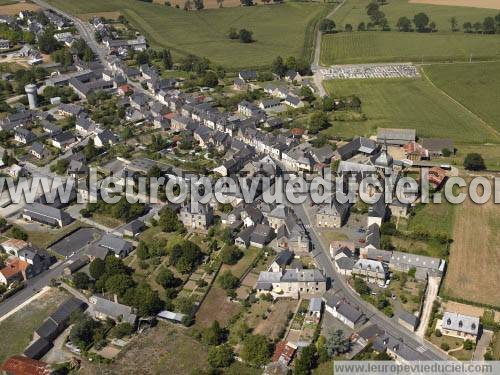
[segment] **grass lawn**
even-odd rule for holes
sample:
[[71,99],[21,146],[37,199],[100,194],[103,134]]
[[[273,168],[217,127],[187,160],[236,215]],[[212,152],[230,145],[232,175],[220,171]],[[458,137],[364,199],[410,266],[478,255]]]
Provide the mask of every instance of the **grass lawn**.
[[254,368],[237,361],[234,361],[229,368],[225,369],[224,370],[224,374],[229,375],[258,375],[262,374],[262,370],[260,369]]
[[347,240],[349,239],[347,235],[341,230],[337,229],[320,229],[319,231],[321,236],[328,242],[326,243],[330,243],[334,241],[342,241]]
[[237,314],[241,309],[241,304],[228,301],[226,291],[218,286],[217,284],[214,284],[207,295],[196,315],[196,321],[195,326],[201,328],[205,328],[211,325],[214,320],[217,320],[221,326],[225,326],[228,322],[230,318]]
[[407,221],[401,220],[398,229],[402,231],[417,232],[424,232],[433,235],[437,235],[444,234],[450,237],[452,236],[455,214],[456,205],[446,202],[443,198],[443,203],[439,204],[428,203],[417,206],[412,216]]
[[105,215],[98,213],[93,213],[91,219],[100,224],[105,226],[109,228],[115,228],[125,223],[124,222],[124,221]]
[[46,318],[56,310],[59,305],[65,301],[68,296],[66,293],[54,288],[41,296],[36,300],[32,302],[15,313],[5,320],[0,323],[0,336],[2,339],[2,345],[0,345],[0,363],[3,363],[9,356],[21,354],[31,341],[33,332],[41,325]]
[[225,270],[230,270],[235,277],[241,278],[243,275],[252,264],[255,259],[260,253],[263,250],[254,247],[250,247],[247,249],[243,250],[244,254],[242,258],[234,265],[224,265],[219,273],[220,274],[224,273]]
[[450,355],[451,355],[460,361],[470,361],[472,358],[474,351],[475,350],[469,350],[461,349],[450,353]]
[[[480,117],[491,126],[500,131],[500,62],[492,62],[490,63],[458,64],[448,65],[432,65],[423,67],[425,72],[435,85]],[[496,42],[500,45],[500,41]]]
[[439,347],[440,347],[442,343],[447,343],[449,346],[450,350],[456,349],[462,346],[463,344],[463,340],[449,336],[442,335],[441,337],[437,337],[435,336],[435,332],[433,332],[430,338],[430,341],[435,345]]
[[357,63],[390,62],[406,62],[461,61],[468,61],[470,56],[480,60],[500,58],[500,37],[496,35],[487,35],[456,33],[406,33],[394,31],[388,32],[374,31],[370,32],[360,32],[342,33],[327,35],[322,38],[321,49],[322,47],[321,60],[322,65]]
[[477,145],[471,144],[454,144],[457,151],[456,155],[448,158],[434,158],[432,162],[440,163],[444,163],[448,164],[455,165],[459,168],[463,168],[463,163],[466,155],[470,153],[477,153],[481,154],[485,162],[486,168],[489,170],[493,170],[497,171],[500,170],[500,148],[497,144],[490,143],[486,144]]
[[[28,241],[32,243],[32,244],[41,248],[46,248],[53,243],[67,234],[73,231],[82,226],[82,223],[79,221],[75,221],[61,229],[56,229],[48,228],[42,231],[25,231],[28,235]],[[5,235],[12,237],[9,230]]]
[[[145,35],[153,46],[170,48],[175,52],[183,54],[189,53],[206,57],[215,63],[231,68],[251,67],[269,65],[277,55],[310,58],[314,34],[313,29],[317,20],[323,15],[327,13],[331,6],[317,3],[298,3],[292,2],[280,5],[245,7],[237,7],[187,12],[183,10],[135,0],[88,0],[84,1],[74,0],[49,0],[50,4],[77,15],[99,12],[110,12],[119,10],[129,21],[136,28]],[[245,28],[253,32],[254,43],[245,44],[229,39],[226,34],[231,27],[238,29]]]
[[500,265],[500,253],[495,245],[500,239],[500,209],[491,201],[483,205],[477,205],[467,199],[463,204],[457,206],[457,210],[453,235],[453,242],[450,249],[450,256],[443,288],[443,294],[469,301],[500,307],[500,295],[497,287],[500,283],[500,275],[498,269]]
[[494,131],[425,80],[421,79],[394,79],[388,80],[378,79],[376,80],[337,80],[325,81],[325,88],[333,97],[355,95],[359,96],[362,102],[362,110],[368,119],[364,121],[333,121],[331,126],[323,132],[329,136],[343,137],[350,138],[359,135],[369,136],[375,134],[378,127],[416,128],[418,137],[451,137],[457,142],[481,144],[499,142],[500,138]]
[[186,374],[203,373],[208,370],[207,355],[207,349],[199,342],[188,334],[181,328],[169,323],[160,322],[157,326],[144,332],[136,337],[119,355],[112,364],[95,364],[85,361],[80,372],[84,374],[110,373],[131,374],[164,374],[167,368],[170,374]]
[[[485,9],[469,7],[448,6],[410,3],[410,0],[390,0],[380,8],[385,14],[391,27],[394,28],[398,20],[402,15],[412,19],[414,15],[420,12],[424,12],[429,16],[430,20],[436,23],[438,29],[442,32],[450,31],[450,24],[449,19],[453,16],[457,18],[458,24],[461,29],[463,23],[468,21],[473,24],[476,22],[483,22],[484,18],[488,16],[494,16],[500,12],[494,9]],[[366,6],[371,0],[348,0],[335,14],[333,18],[336,23],[338,28],[342,28],[347,23],[351,23],[355,30],[360,22],[369,23],[369,17],[366,13]]]

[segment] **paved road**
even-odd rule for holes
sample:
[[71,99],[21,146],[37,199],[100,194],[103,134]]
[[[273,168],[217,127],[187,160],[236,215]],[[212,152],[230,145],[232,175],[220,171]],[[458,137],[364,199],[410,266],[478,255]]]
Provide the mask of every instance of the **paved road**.
[[306,204],[302,205],[293,205],[294,210],[297,215],[309,229],[311,240],[314,247],[313,255],[322,269],[326,276],[332,280],[332,289],[340,291],[352,302],[359,306],[363,312],[371,322],[377,325],[395,337],[400,339],[409,346],[425,355],[430,360],[449,360],[449,357],[431,344],[427,342],[393,321],[378,310],[373,306],[365,301],[350,288],[342,277],[337,274],[329,255],[329,248],[320,238],[316,229],[313,224],[315,220],[307,213],[308,208]]

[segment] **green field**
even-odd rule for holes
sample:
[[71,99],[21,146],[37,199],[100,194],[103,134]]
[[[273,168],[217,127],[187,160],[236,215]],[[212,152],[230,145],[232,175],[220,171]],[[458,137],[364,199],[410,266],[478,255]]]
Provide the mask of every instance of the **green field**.
[[[500,59],[500,35],[490,35],[466,34],[461,31],[452,33],[449,20],[452,16],[456,17],[460,29],[464,22],[482,22],[486,16],[494,16],[500,12],[496,10],[463,7],[441,6],[422,4],[411,4],[406,0],[389,0],[387,4],[381,7],[387,18],[392,29],[396,30],[396,24],[401,15],[412,19],[414,15],[420,12],[426,13],[437,26],[438,32],[430,34],[425,34],[413,32],[403,33],[397,31],[385,32],[356,32],[325,35],[322,40],[321,63],[327,65],[333,64],[402,61],[461,61],[468,60],[471,54],[473,59]],[[365,9],[370,0],[349,0],[332,16],[339,30],[343,30],[345,24],[351,24],[355,30],[360,22],[369,23],[369,18]]]
[[463,105],[475,113],[490,125],[500,131],[500,62],[495,62],[491,63],[463,64],[425,66],[424,71],[434,84]]
[[[436,23],[438,30],[443,31],[451,31],[449,19],[454,16],[457,19],[460,29],[464,22],[482,22],[486,16],[494,16],[500,12],[500,10],[479,8],[422,4],[415,4],[411,3],[407,0],[388,0],[387,3],[380,8],[385,14],[390,26],[394,27],[400,17],[405,16],[412,19],[414,15],[420,12],[426,13],[430,18],[430,20]],[[350,23],[356,28],[360,22],[369,23],[369,17],[366,13],[366,6],[372,0],[348,0],[335,14],[332,18],[336,22],[337,26],[343,28],[345,24]]]
[[[120,11],[132,25],[145,34],[151,44],[157,47],[167,47],[181,54],[190,53],[208,58],[215,63],[231,68],[253,67],[269,65],[277,55],[310,58],[314,34],[314,27],[317,20],[331,9],[329,5],[309,3],[288,3],[277,5],[246,7],[238,7],[187,12],[180,9],[134,0],[48,0],[50,4],[75,15],[116,11]],[[245,44],[227,38],[227,31],[232,27],[237,29],[246,28],[253,32],[255,43]]]
[[410,61],[416,62],[443,61],[467,61],[470,57],[481,60],[492,59],[500,59],[500,35],[485,35],[458,33],[411,33],[374,31],[372,32],[357,32],[332,34],[323,36],[321,46],[322,50],[321,57],[321,64],[325,65],[351,63],[391,62]]
[[362,111],[367,117],[367,121],[335,121],[325,132],[328,136],[351,137],[358,135],[369,136],[375,134],[378,127],[416,128],[418,137],[451,137],[458,143],[473,143],[477,144],[490,143],[500,143],[500,137],[491,129],[424,79],[381,79],[379,80],[339,80],[325,81],[325,87],[328,92],[335,97],[341,96],[358,95],[362,102]]

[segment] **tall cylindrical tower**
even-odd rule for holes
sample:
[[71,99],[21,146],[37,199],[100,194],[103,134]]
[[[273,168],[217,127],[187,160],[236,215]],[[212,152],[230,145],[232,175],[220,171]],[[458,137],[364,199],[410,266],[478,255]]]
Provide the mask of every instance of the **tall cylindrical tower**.
[[36,85],[32,84],[29,84],[25,86],[25,91],[27,94],[29,104],[29,108],[32,109],[36,109],[37,107],[37,89]]

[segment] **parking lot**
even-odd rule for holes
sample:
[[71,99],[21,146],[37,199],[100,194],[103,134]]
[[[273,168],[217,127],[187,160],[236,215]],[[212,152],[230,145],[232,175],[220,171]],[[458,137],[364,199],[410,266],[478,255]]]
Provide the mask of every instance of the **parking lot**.
[[398,78],[415,78],[420,76],[420,75],[415,65],[409,63],[397,64],[368,64],[346,65],[335,65],[321,71],[325,79],[353,79]]

